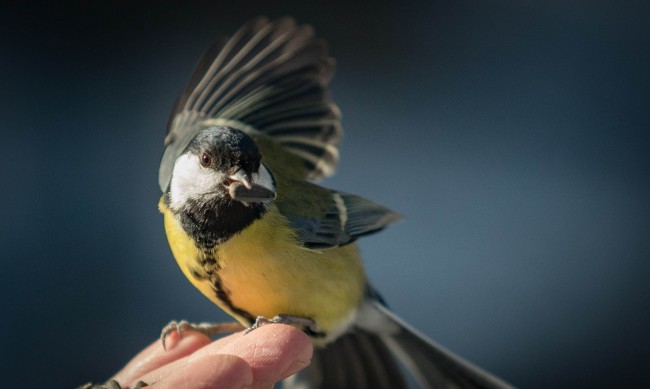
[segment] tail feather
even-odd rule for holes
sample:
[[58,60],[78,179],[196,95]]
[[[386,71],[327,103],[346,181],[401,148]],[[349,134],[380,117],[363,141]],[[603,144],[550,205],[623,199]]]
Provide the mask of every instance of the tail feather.
[[365,303],[359,311],[356,326],[352,330],[324,348],[315,350],[311,366],[285,381],[283,388],[342,388],[361,389],[368,388],[391,389],[408,387],[400,368],[400,364],[410,373],[420,388],[461,389],[514,389],[509,384],[470,363],[429,339],[410,326],[390,311],[378,301],[373,299]]
[[284,381],[283,387],[295,389],[318,388],[327,389],[331,388],[344,389],[398,389],[407,387],[400,368],[379,336],[360,329],[354,329],[353,331],[339,338],[325,348],[315,349],[311,365],[302,371]]
[[422,388],[497,389],[512,389],[512,386],[491,374],[467,361],[426,337],[413,328],[377,301],[366,303],[373,312],[370,320],[377,320],[370,326],[381,333],[381,337],[389,349],[407,369]]

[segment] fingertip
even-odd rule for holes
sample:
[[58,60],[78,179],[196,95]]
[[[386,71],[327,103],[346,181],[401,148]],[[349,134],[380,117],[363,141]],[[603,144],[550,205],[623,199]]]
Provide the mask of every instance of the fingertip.
[[293,327],[282,324],[268,324],[247,333],[239,332],[220,339],[207,346],[188,357],[188,362],[192,363],[197,362],[209,355],[232,355],[240,358],[246,362],[252,370],[255,387],[263,387],[271,385],[291,375],[309,365],[311,361],[313,350],[311,339],[301,331]]
[[292,326],[282,324],[278,324],[273,328],[269,328],[273,335],[277,337],[278,345],[278,349],[280,353],[279,357],[280,361],[284,360],[283,366],[279,368],[278,380],[288,377],[294,374],[310,365],[313,354],[313,343],[310,337],[300,330]]
[[161,337],[160,342],[162,346],[165,351],[169,351],[174,349],[182,339],[182,335],[180,331],[173,331],[166,334]]
[[160,347],[157,351],[161,351],[168,353],[179,353],[186,355],[188,350],[192,352],[212,342],[208,336],[196,331],[187,330],[182,332],[175,331],[171,333],[165,338],[165,341],[163,345],[162,339],[159,343]]
[[170,336],[177,336],[174,347],[165,350],[160,339],[149,346],[135,357],[120,371],[112,378],[124,385],[130,383],[142,376],[163,366],[193,353],[211,342],[210,338],[200,333],[190,331],[182,333],[182,337],[177,334]]
[[283,324],[265,325],[258,330],[262,330],[260,334],[262,336],[267,336],[270,338],[275,338],[280,351],[284,353],[291,353],[296,359],[307,360],[311,360],[313,353],[313,344],[311,338],[302,331],[292,326]]
[[313,354],[313,347],[310,338],[301,331],[291,326],[280,324],[268,324],[254,330],[228,345],[228,349],[221,352],[234,353],[243,358],[252,367],[256,385],[273,383],[281,380],[309,365]]

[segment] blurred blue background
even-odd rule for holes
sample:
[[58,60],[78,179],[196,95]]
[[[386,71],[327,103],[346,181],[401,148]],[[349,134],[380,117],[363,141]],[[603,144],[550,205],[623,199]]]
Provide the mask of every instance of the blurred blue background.
[[168,114],[199,56],[218,34],[229,34],[254,15],[291,16],[315,26],[318,35],[327,39],[338,65],[331,90],[343,113],[345,134],[338,173],[324,185],[373,198],[405,215],[405,221],[361,242],[370,278],[396,312],[438,342],[523,388],[649,387],[650,383],[650,202],[650,10],[646,1],[421,1],[411,2],[234,2],[77,2],[36,6],[20,2],[0,5],[0,112],[2,116],[0,150],[1,257],[0,282],[3,318],[0,322],[0,370],[3,386],[71,388],[88,380],[106,379],[159,334],[159,329],[171,319],[222,320],[227,318],[184,279],[170,253],[156,206],[158,200],[157,171]]

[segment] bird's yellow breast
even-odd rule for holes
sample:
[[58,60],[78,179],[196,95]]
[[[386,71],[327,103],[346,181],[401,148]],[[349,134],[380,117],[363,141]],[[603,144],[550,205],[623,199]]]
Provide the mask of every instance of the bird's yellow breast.
[[213,269],[218,275],[220,286],[230,301],[225,301],[216,294],[213,282],[194,276],[192,270],[207,265],[201,263],[201,258],[205,256],[161,199],[159,207],[164,216],[165,227],[169,243],[175,258],[186,277],[208,298],[245,325],[251,324],[232,307],[245,311],[253,317],[262,316],[269,318],[282,314],[311,318],[326,332],[335,331],[346,321],[359,305],[364,293],[365,277],[356,245],[350,244],[339,248],[317,251],[307,249],[298,242],[294,232],[275,206],[271,205],[263,217],[239,233],[212,249],[212,253],[217,262]]

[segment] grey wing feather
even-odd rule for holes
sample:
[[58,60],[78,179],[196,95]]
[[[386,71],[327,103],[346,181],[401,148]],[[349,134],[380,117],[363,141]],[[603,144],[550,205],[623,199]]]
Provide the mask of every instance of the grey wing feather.
[[334,60],[329,57],[327,44],[322,40],[314,38],[312,27],[304,25],[299,26],[289,17],[270,22],[265,18],[257,18],[243,26],[229,39],[219,39],[201,58],[186,89],[175,104],[169,120],[164,152],[159,175],[159,183],[163,192],[167,188],[175,161],[196,134],[209,125],[229,125],[254,134],[263,133],[278,141],[286,151],[298,156],[304,162],[307,179],[318,179],[332,174],[338,162],[338,145],[342,133],[339,110],[328,94],[327,87],[334,70]]
[[340,192],[330,191],[331,197],[322,209],[319,216],[288,216],[289,220],[303,242],[307,247],[315,249],[326,249],[341,246],[352,242],[358,238],[381,230],[391,223],[399,219],[400,215],[386,208],[371,201],[358,196]]

